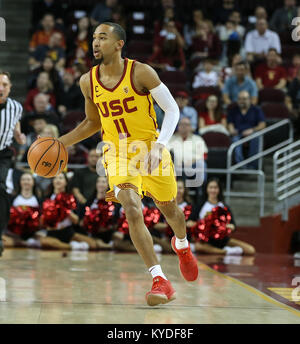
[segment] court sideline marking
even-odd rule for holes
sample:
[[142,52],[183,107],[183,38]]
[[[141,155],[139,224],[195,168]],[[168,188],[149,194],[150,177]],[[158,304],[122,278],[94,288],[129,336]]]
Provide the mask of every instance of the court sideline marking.
[[203,263],[198,262],[199,266],[205,270],[209,271],[221,276],[226,279],[227,279],[236,284],[246,289],[252,293],[273,304],[290,312],[299,317],[300,317],[300,312],[294,309],[293,308],[283,304],[260,291],[249,285],[236,279],[213,269],[207,265]]

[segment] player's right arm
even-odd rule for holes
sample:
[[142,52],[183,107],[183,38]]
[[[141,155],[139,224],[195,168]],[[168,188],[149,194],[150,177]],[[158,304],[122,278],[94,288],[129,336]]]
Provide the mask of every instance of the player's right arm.
[[82,75],[80,79],[80,87],[82,92],[85,99],[85,110],[86,118],[74,129],[68,133],[60,137],[59,140],[67,147],[75,144],[87,138],[100,131],[101,127],[101,123],[100,118],[97,107],[91,98],[90,79],[89,73],[85,73],[87,74]]

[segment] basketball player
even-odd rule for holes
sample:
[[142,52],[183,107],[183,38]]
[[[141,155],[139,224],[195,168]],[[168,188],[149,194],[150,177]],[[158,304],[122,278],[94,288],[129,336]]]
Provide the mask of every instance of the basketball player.
[[[129,226],[130,236],[137,250],[153,277],[152,290],[145,295],[148,305],[152,306],[169,302],[175,299],[175,291],[163,272],[154,251],[152,238],[144,223],[141,202],[143,195],[150,196],[163,214],[175,233],[171,243],[173,249],[178,255],[181,274],[188,281],[196,281],[198,274],[198,268],[197,261],[191,252],[189,243],[186,238],[186,226],[183,212],[179,209],[176,203],[177,186],[174,174],[174,169],[170,154],[165,146],[173,134],[179,119],[179,109],[168,89],[160,80],[157,74],[150,66],[125,58],[121,58],[121,52],[126,40],[126,34],[122,27],[114,23],[105,22],[97,27],[93,36],[93,54],[99,64],[94,67],[80,78],[80,86],[85,99],[85,106],[86,118],[76,128],[58,139],[67,147],[87,138],[101,130],[104,142],[110,142],[103,149],[103,163],[108,177],[110,189],[106,195],[106,199],[121,203],[124,209]],[[135,148],[124,157],[121,147],[125,140],[128,148],[133,141],[136,150],[145,154],[139,166],[139,173],[128,173],[124,175],[121,170],[128,167],[129,161],[134,155]],[[164,111],[165,115],[160,133],[156,132],[157,125],[152,96]],[[162,175],[162,169],[169,167],[169,175]],[[153,173],[159,170],[159,175]]]

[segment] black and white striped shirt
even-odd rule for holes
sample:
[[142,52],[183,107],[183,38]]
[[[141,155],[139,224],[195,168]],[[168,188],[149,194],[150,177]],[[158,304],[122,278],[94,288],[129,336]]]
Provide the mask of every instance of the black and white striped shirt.
[[8,97],[5,104],[0,104],[0,151],[11,145],[13,139],[14,131],[16,125],[21,118],[23,109],[20,103]]

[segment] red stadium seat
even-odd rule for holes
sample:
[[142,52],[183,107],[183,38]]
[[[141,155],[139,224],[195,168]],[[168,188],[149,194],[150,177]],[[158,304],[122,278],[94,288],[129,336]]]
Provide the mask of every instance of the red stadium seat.
[[219,88],[220,87],[198,87],[192,91],[192,97],[194,101],[200,99],[207,99],[208,97],[209,96],[213,94],[219,97],[221,96],[221,92]]
[[284,103],[271,102],[267,102],[262,104],[261,107],[265,115],[266,119],[280,119],[289,118],[290,114],[288,109]]
[[187,80],[185,72],[181,71],[166,71],[159,73],[160,78],[164,83],[171,84],[180,84],[185,86]]
[[211,131],[213,132],[208,132],[202,135],[202,137],[206,143],[208,147],[209,148],[224,147],[228,148],[230,146],[231,142],[230,138],[229,136],[222,133]]
[[285,96],[284,92],[280,90],[271,88],[266,88],[259,91],[259,104],[261,104],[265,102],[269,102],[274,103],[272,102],[280,103],[284,102]]
[[206,100],[204,99],[200,99],[198,100],[194,103],[194,107],[197,111],[199,113],[205,112],[206,110]]
[[63,133],[69,132],[70,131],[76,127],[85,117],[85,113],[80,111],[71,111],[70,113],[69,111],[63,119],[62,128]]
[[152,42],[139,40],[133,40],[128,43],[127,52],[127,57],[132,58],[142,62],[146,62],[147,59],[151,56],[152,52]]

